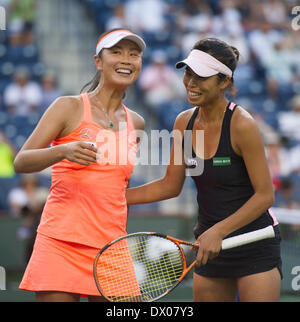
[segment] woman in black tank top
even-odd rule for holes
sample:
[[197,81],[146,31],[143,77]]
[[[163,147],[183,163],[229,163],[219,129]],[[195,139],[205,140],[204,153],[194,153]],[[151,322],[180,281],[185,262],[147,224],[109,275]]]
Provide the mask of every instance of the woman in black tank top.
[[[196,256],[197,266],[194,273],[194,301],[234,301],[238,292],[240,301],[278,301],[280,294],[281,264],[280,249],[280,238],[276,218],[268,211],[274,201],[273,186],[265,155],[263,142],[259,130],[252,117],[242,108],[227,100],[225,90],[233,90],[233,73],[236,67],[239,55],[238,50],[215,38],[208,38],[197,42],[186,59],[176,64],[177,68],[185,67],[183,82],[186,88],[188,102],[195,107],[179,114],[173,128],[182,134],[182,141],[174,140],[170,162],[164,177],[141,187],[128,189],[126,195],[129,204],[152,202],[177,196],[181,191],[188,167],[197,189],[197,201],[199,209],[197,226],[194,232],[197,244],[199,248]],[[277,237],[224,251],[220,249],[223,238],[266,227],[271,224],[274,228]],[[182,163],[175,162],[176,152],[186,146],[182,155]],[[204,141],[199,143],[196,139],[198,131],[202,131]]]

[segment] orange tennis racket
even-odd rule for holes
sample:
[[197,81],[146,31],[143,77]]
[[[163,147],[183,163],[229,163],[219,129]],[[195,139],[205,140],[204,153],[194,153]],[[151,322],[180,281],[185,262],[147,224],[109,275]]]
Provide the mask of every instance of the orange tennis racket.
[[[93,270],[96,284],[99,291],[106,299],[112,302],[151,302],[159,299],[171,292],[183,279],[194,266],[196,262],[195,260],[188,268],[185,254],[182,245],[193,247],[193,243],[181,240],[162,234],[151,232],[139,232],[123,236],[111,242],[102,248],[95,258]],[[275,237],[273,226],[268,227],[247,233],[225,239],[222,241],[222,249],[228,249],[251,243],[260,240]]]

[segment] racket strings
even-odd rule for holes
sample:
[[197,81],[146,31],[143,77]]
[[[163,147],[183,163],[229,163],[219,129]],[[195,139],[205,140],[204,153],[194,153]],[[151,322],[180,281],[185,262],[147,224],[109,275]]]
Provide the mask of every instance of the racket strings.
[[99,288],[104,296],[113,301],[146,301],[148,302],[157,298],[162,294],[168,291],[177,282],[183,271],[183,265],[182,256],[179,247],[171,241],[155,235],[143,235],[139,236],[133,236],[121,240],[107,248],[98,258],[96,265],[96,272]]

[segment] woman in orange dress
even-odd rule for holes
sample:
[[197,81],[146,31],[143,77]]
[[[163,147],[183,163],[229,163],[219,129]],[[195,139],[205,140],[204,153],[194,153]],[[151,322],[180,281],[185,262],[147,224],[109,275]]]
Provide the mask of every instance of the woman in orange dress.
[[40,222],[33,252],[20,285],[20,289],[36,292],[36,301],[79,301],[81,295],[88,296],[90,301],[102,301],[93,278],[93,262],[97,253],[106,243],[126,233],[127,215],[127,205],[125,197],[126,188],[133,169],[137,146],[135,131],[144,129],[144,120],[141,116],[125,107],[122,101],[126,89],[136,81],[140,73],[142,64],[142,53],[145,48],[145,44],[142,38],[128,30],[116,29],[105,33],[99,38],[94,59],[98,71],[89,90],[77,96],[60,97],[48,108],[37,126],[16,157],[14,163],[15,171],[19,173],[38,172],[52,165],[52,182],[49,195]]

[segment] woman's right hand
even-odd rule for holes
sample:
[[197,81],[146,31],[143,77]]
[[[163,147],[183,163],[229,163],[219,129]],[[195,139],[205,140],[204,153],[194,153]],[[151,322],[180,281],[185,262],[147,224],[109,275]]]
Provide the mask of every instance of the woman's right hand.
[[92,163],[98,162],[97,161],[97,148],[92,145],[92,144],[84,142],[74,142],[68,143],[64,145],[64,158],[65,158],[70,161],[73,162],[77,163],[81,165],[88,166]]
[[201,234],[197,239],[194,244],[194,250],[198,249],[197,251],[196,264],[197,266],[204,265],[206,264],[209,259],[212,259],[216,257],[219,253],[221,249],[222,245],[223,236],[219,229],[218,230],[217,225],[215,225],[210,228]]

